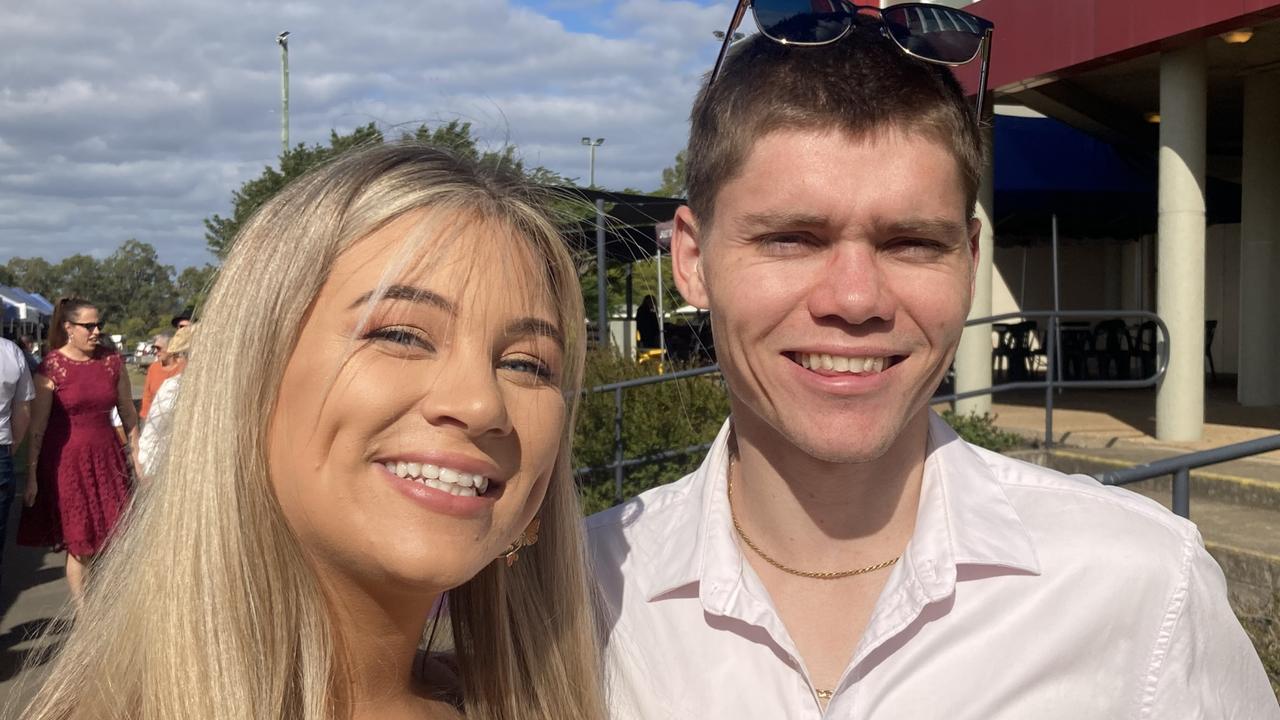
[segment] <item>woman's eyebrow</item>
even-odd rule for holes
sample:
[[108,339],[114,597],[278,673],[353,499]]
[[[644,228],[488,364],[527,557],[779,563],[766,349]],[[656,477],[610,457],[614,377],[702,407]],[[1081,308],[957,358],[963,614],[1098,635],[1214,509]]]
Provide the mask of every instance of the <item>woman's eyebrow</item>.
[[555,324],[539,318],[525,317],[513,321],[506,326],[506,334],[510,337],[536,336],[547,337],[553,341],[563,350],[565,346],[564,336],[559,327]]
[[[379,302],[400,300],[429,305],[453,314],[457,313],[453,303],[446,298],[430,290],[402,284],[396,284],[388,287],[378,298]],[[361,295],[349,306],[349,310],[359,307],[369,302],[376,294],[377,290],[372,290]]]

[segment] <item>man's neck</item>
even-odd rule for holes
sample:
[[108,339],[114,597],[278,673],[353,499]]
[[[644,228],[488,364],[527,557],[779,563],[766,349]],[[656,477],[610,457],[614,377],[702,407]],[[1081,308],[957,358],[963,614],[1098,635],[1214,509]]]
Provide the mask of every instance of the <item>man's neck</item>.
[[732,475],[734,512],[742,528],[762,550],[776,560],[801,570],[838,571],[891,559],[902,552],[914,529],[927,446],[928,412],[922,412],[913,418],[886,453],[872,461],[854,464],[828,463],[808,455],[768,429],[758,432],[763,423],[735,423],[736,461]]

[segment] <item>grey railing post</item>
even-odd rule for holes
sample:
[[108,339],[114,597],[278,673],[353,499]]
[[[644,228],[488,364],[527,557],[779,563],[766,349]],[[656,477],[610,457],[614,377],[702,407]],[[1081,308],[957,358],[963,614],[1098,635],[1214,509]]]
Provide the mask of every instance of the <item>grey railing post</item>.
[[1049,318],[1049,326],[1046,333],[1046,372],[1045,405],[1045,449],[1052,447],[1053,443],[1053,407],[1054,373],[1058,371],[1057,355],[1058,351],[1058,317],[1056,313]]
[[615,412],[614,423],[614,459],[615,501],[620,502],[624,499],[623,494],[624,468],[623,464],[624,458],[623,434],[623,387],[615,388],[614,395]]
[[1189,490],[1190,468],[1182,467],[1175,472],[1173,477],[1172,498],[1172,509],[1174,513],[1184,518],[1190,519],[1189,501]]

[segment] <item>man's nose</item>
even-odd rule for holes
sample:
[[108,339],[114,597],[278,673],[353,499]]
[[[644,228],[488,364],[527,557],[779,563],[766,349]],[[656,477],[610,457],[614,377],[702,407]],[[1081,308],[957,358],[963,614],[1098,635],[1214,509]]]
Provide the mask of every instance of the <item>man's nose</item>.
[[871,246],[861,243],[842,243],[832,246],[823,264],[815,269],[807,300],[810,313],[816,318],[837,318],[848,324],[857,325],[876,320],[889,321],[894,315],[894,295],[882,260]]

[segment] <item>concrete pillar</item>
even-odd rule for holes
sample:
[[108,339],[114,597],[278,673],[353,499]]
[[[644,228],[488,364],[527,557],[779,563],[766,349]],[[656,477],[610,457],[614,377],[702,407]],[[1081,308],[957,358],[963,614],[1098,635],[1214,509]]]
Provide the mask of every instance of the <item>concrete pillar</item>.
[[1168,370],[1156,396],[1156,438],[1168,441],[1196,441],[1202,437],[1204,410],[1204,331],[1205,241],[1206,229],[1204,189],[1205,170],[1207,77],[1204,42],[1200,41],[1192,45],[1162,54],[1160,72],[1160,135],[1158,193],[1157,311],[1170,329],[1170,358]]
[[1275,366],[1275,359],[1280,353],[1280,295],[1276,285],[1280,271],[1280,163],[1280,99],[1280,71],[1245,76],[1244,99],[1239,317],[1239,361],[1237,399],[1243,405],[1280,405],[1280,373]]
[[[979,255],[974,284],[974,293],[969,318],[990,316],[992,307],[992,286],[994,243],[993,221],[994,203],[993,163],[989,152],[979,191],[976,213],[982,227],[979,239]],[[992,387],[992,328],[989,323],[965,328],[955,358],[955,383],[957,392]],[[990,394],[956,401],[956,412],[961,415],[975,413],[981,415],[990,412],[992,400]],[[992,135],[990,128],[985,131],[987,147],[992,148]]]

